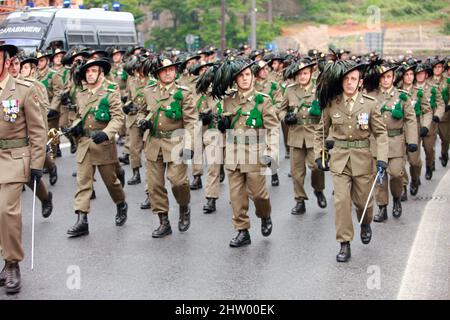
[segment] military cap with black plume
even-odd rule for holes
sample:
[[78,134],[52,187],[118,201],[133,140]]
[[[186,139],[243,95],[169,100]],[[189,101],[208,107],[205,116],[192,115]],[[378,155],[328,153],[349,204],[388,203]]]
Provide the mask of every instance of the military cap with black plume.
[[209,93],[209,90],[214,80],[215,75],[219,67],[219,65],[217,64],[213,64],[208,67],[204,73],[200,75],[197,81],[196,86],[196,92],[199,94],[205,94]]
[[227,59],[218,67],[213,81],[212,96],[218,99],[222,99],[226,94],[228,90],[232,88],[235,80],[236,76],[246,69],[252,66],[255,62],[248,59],[236,59],[232,57]]
[[363,88],[369,93],[375,90],[379,87],[379,83],[381,75],[381,67],[383,63],[383,60],[378,58],[373,58],[369,63],[365,71],[365,73],[363,83]]
[[323,109],[329,106],[334,98],[343,93],[342,82],[345,75],[355,70],[359,70],[362,78],[365,68],[365,64],[358,64],[354,61],[350,60],[342,60],[338,59],[338,60],[326,64],[323,71],[319,76],[317,80],[317,90],[316,95],[319,101],[319,106]]

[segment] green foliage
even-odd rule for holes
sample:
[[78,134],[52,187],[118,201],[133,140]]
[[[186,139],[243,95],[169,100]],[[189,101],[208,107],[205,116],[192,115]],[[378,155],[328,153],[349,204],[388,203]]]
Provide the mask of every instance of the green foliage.
[[447,19],[444,24],[442,32],[447,35],[450,35],[450,18],[447,18]]

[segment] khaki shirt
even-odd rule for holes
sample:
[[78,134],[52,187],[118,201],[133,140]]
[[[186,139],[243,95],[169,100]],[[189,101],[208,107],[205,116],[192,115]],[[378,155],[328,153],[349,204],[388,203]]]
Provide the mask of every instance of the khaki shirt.
[[45,68],[47,69],[41,71],[37,70],[36,76],[36,80],[37,80],[44,84],[47,90],[48,98],[50,102],[50,109],[60,112],[61,102],[61,97],[65,90],[65,87],[61,75],[59,75],[57,71],[49,68]]

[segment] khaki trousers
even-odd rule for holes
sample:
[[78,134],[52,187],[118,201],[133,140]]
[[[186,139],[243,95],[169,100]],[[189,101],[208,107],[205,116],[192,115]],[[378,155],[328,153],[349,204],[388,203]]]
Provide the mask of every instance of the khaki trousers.
[[[346,166],[341,174],[336,173],[332,173],[334,189],[335,214],[336,240],[339,242],[353,241],[354,233],[352,218],[352,203],[355,204],[358,221],[361,219],[365,204],[368,198],[375,177],[374,173],[360,176],[353,176],[351,165],[351,161],[348,161]],[[366,224],[370,224],[373,217],[373,197],[369,202],[363,223]]]
[[92,194],[95,170],[97,168],[106,187],[114,203],[117,204],[121,203],[125,201],[125,195],[123,189],[117,176],[117,164],[97,165],[92,165],[90,152],[88,151],[82,163],[77,163],[77,190],[75,196],[74,210],[86,213],[90,213],[90,198]]
[[190,204],[190,192],[187,173],[187,167],[186,163],[164,162],[163,158],[161,151],[156,161],[147,161],[147,181],[149,196],[153,211],[154,214],[163,213],[169,213],[169,203],[167,190],[165,187],[165,175],[167,169],[167,177],[172,187],[173,194],[177,202],[181,206]]
[[375,197],[377,205],[387,205],[389,200],[388,189],[388,178],[390,183],[389,184],[392,196],[399,199],[402,193],[404,177],[405,173],[404,169],[405,165],[405,157],[399,157],[397,158],[390,158],[388,161],[388,166],[387,171],[383,179],[382,185],[376,184]]
[[324,172],[318,169],[316,165],[315,166],[314,152],[313,148],[300,148],[290,147],[290,157],[291,171],[294,188],[295,200],[298,201],[304,200],[308,200],[304,187],[304,182],[306,174],[306,164],[311,171],[311,185],[315,191],[323,191],[325,187],[325,181]]
[[8,183],[6,184],[0,184],[0,242],[1,254],[6,261],[23,261],[24,253],[21,241],[22,231],[21,199],[23,183]]
[[250,228],[250,220],[248,215],[249,203],[249,197],[253,201],[256,209],[256,216],[259,218],[265,218],[270,217],[271,209],[269,194],[266,187],[266,176],[261,174],[260,172],[254,172],[242,173],[239,169],[232,171],[227,169],[227,173],[229,181],[230,195],[230,199],[233,211],[233,224],[236,230],[244,230]]

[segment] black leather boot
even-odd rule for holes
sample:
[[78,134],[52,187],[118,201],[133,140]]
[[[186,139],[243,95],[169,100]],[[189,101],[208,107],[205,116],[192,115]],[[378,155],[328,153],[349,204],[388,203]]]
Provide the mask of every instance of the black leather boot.
[[126,164],[124,165],[129,165],[130,161],[129,158],[129,154],[121,154],[123,155],[119,157],[119,162]]
[[76,237],[80,236],[87,235],[89,234],[89,230],[87,214],[80,211],[76,211],[77,217],[77,221],[74,226],[70,228],[67,232],[67,235],[68,233],[70,237]]
[[7,264],[5,260],[5,264],[1,272],[0,273],[0,287],[4,286],[6,281],[6,264]]
[[266,218],[261,218],[261,231],[263,236],[266,237],[270,235],[273,227],[272,222],[270,217]]
[[291,210],[291,214],[293,215],[297,215],[304,214],[306,211],[305,204],[304,200],[300,200],[302,201],[297,201],[296,206]]
[[134,168],[133,171],[133,175],[129,181],[128,182],[127,181],[128,185],[133,185],[140,184],[141,182],[140,173],[139,168]]
[[57,168],[57,167],[55,164],[49,171],[49,181],[51,185],[55,185],[58,179]]
[[271,185],[274,186],[279,186],[279,179],[278,174],[273,174],[271,177]]
[[90,199],[92,200],[96,199],[96,194],[94,189],[93,188]]
[[251,244],[251,240],[250,235],[247,229],[243,229],[245,230],[239,230],[237,236],[230,241],[229,246],[232,247],[240,247],[242,246]]
[[199,175],[195,175],[191,184],[190,185],[190,189],[193,190],[201,189],[202,187],[202,183],[201,176]]
[[317,198],[317,203],[320,208],[326,208],[327,206],[327,202],[325,197],[322,191],[314,191],[314,193]]
[[290,150],[288,147],[285,152],[285,159],[290,159]]
[[166,213],[158,213],[159,220],[160,222],[160,226],[156,229],[153,231],[152,236],[154,238],[162,238],[173,233],[170,225],[170,221],[168,219],[168,214]]
[[42,210],[42,215],[44,218],[48,218],[51,214],[53,209],[52,196],[52,192],[49,191],[48,194],[48,200],[44,201],[41,202]]
[[410,194],[413,196],[417,195],[419,188],[419,181],[412,179],[410,185]]
[[441,154],[441,158],[440,156],[439,158],[443,167],[446,167],[449,159],[449,157],[448,153],[444,153],[446,154]]
[[6,293],[9,294],[15,294],[20,292],[21,286],[21,277],[20,270],[18,262],[6,262],[6,276],[5,285]]
[[216,199],[214,198],[207,198],[207,202],[206,205],[203,206],[203,210],[205,214],[208,214],[216,211]]
[[393,198],[393,211],[392,213],[394,218],[398,218],[400,217],[402,213],[402,209],[401,202],[399,198]]
[[56,153],[55,155],[57,158],[62,157],[62,154],[59,143],[56,147]]
[[225,179],[225,173],[224,166],[222,163],[220,166],[220,183],[222,183]]
[[77,172],[75,170],[72,174],[72,177],[76,177],[77,176]]
[[75,154],[77,150],[77,146],[73,137],[71,137],[69,138],[70,144],[70,152],[71,154]]
[[337,256],[336,255],[337,262],[346,262],[350,259],[351,255],[350,242],[341,242],[341,248]]
[[387,206],[385,205],[381,205],[380,204],[378,213],[374,216],[374,222],[382,222],[388,219],[387,212]]
[[426,180],[431,180],[432,178],[432,167],[430,166],[426,166],[426,171],[425,176]]
[[116,226],[123,226],[125,223],[127,219],[127,214],[128,206],[126,202],[124,201],[123,203],[117,204],[117,213],[115,219]]
[[117,141],[117,144],[120,146],[124,146],[125,144],[125,138],[122,136],[120,136]]
[[190,226],[190,213],[191,213],[189,205],[184,205],[186,206],[180,206],[179,209],[179,219],[178,228],[180,232],[184,232],[188,230]]
[[407,189],[406,185],[404,186],[403,187],[403,191],[401,197],[401,201],[404,202],[408,200],[407,193]]
[[435,167],[435,159],[432,164],[432,171],[434,172],[436,170]]
[[146,209],[150,209],[151,207],[150,198],[149,200],[149,196],[147,193],[146,199],[141,203],[140,208],[144,210]]
[[366,244],[370,243],[372,235],[372,232],[370,224],[361,224],[361,232],[360,234],[362,243],[365,244]]

